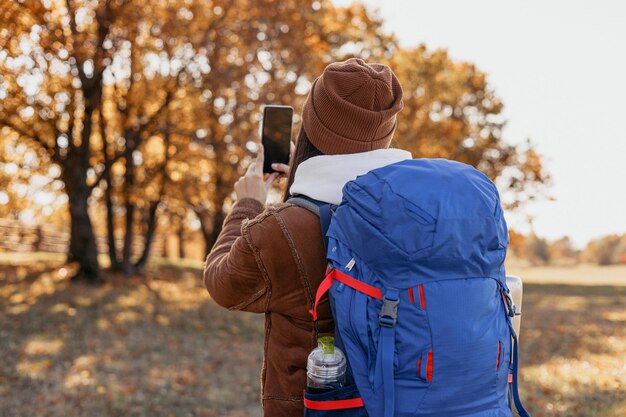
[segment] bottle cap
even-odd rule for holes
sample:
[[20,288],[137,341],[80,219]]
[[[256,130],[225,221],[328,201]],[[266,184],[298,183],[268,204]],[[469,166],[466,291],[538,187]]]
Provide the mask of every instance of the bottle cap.
[[322,350],[323,354],[331,354],[331,355],[335,353],[334,338],[333,336],[323,336],[319,338],[318,339],[318,347]]

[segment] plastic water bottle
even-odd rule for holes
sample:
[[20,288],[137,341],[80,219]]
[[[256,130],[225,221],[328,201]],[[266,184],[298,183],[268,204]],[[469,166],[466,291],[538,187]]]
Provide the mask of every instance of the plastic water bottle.
[[318,347],[313,350],[308,357],[307,366],[307,391],[311,393],[318,393],[340,388],[344,386],[345,382],[347,363],[344,353],[334,345],[334,337],[330,336],[323,336],[318,339]]

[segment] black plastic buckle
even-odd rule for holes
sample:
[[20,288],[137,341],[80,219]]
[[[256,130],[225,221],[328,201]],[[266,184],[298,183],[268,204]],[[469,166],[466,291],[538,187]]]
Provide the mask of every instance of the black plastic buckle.
[[396,325],[397,319],[397,313],[398,305],[400,301],[399,298],[395,300],[391,300],[387,298],[384,298],[382,307],[379,313],[379,325],[386,327],[392,327]]

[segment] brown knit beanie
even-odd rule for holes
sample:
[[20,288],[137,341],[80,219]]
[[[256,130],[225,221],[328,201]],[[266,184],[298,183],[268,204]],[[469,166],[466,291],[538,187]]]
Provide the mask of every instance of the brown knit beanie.
[[358,58],[352,58],[342,62],[333,63],[327,66],[322,74],[314,81],[302,111],[303,125],[306,133],[313,145],[323,153],[328,155],[337,154],[355,153],[388,147],[392,139],[396,126],[396,114],[403,108],[402,89],[398,80],[389,67],[383,64],[368,64]]

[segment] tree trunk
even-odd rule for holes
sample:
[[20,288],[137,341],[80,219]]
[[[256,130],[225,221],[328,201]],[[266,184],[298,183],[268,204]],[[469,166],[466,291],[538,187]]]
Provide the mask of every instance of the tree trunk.
[[134,185],[134,164],[132,158],[132,154],[134,147],[134,140],[127,135],[125,162],[125,179],[124,183],[125,205],[126,211],[125,216],[125,230],[122,265],[124,273],[127,277],[134,275],[135,271],[134,266],[131,260],[132,253],[133,231],[133,222],[135,207],[131,199]]
[[144,248],[142,254],[138,260],[135,264],[135,269],[138,274],[142,272],[149,258],[151,248],[157,224],[157,211],[160,200],[150,203],[149,212],[148,225],[145,237],[145,241]]
[[194,211],[201,224],[201,230],[205,245],[205,257],[207,256],[213,247],[221,231],[225,215],[221,208],[215,213],[210,221],[208,218],[208,210],[195,208]]
[[224,212],[221,206],[216,212],[213,218],[212,223],[213,223],[210,235],[209,236],[209,241],[205,242],[206,246],[207,256],[210,251],[214,245],[222,229],[223,221],[224,223],[225,216]]
[[136,270],[140,273],[142,272],[149,258],[155,232],[157,225],[157,215],[158,207],[161,203],[168,180],[166,169],[167,162],[169,158],[170,137],[169,130],[166,129],[164,133],[164,145],[165,150],[164,155],[164,160],[158,172],[162,178],[158,199],[150,204],[148,212],[147,229],[145,236],[145,240],[143,252],[135,265]]
[[79,184],[74,183],[71,187],[67,189],[68,193],[71,222],[71,231],[70,250],[68,256],[68,262],[75,261],[79,263],[79,269],[72,279],[83,279],[94,283],[103,281],[98,262],[98,254],[95,237],[90,219],[88,213],[88,204],[87,202],[90,192],[88,187],[84,182]]
[[204,243],[205,243],[205,259],[214,244],[214,241],[212,236],[213,232],[212,225],[214,219],[210,217],[210,213],[208,209],[204,208],[205,207],[191,206],[192,209],[196,215],[200,223],[200,227]]
[[132,230],[135,207],[131,202],[127,202],[126,207],[126,227],[124,239],[123,255],[122,266],[124,273],[127,277],[134,275],[134,269],[133,264],[131,258],[132,252],[133,232]]
[[99,103],[99,90],[95,90],[94,95],[90,100],[86,98],[85,113],[81,134],[81,143],[77,146],[70,146],[67,162],[63,165],[64,171],[63,175],[69,201],[71,228],[68,262],[79,262],[79,270],[71,279],[75,280],[82,279],[91,282],[100,282],[104,280],[99,267],[96,239],[88,212],[88,199],[91,193],[91,189],[86,182],[88,168],[90,167],[90,141],[92,129],[92,117],[94,110],[93,102]]
[[[221,231],[225,216],[223,209],[224,202],[228,194],[224,194],[224,188],[225,186],[222,174],[218,174],[215,181],[215,184],[217,192],[213,199],[214,209],[214,215],[212,221],[211,231],[209,235],[203,234],[205,237],[205,246],[206,256],[210,252],[216,241]],[[221,152],[221,146],[215,147]]]
[[184,241],[184,223],[182,218],[181,216],[180,224],[178,230],[178,246],[179,258],[181,259],[185,258]]
[[106,211],[108,252],[110,260],[110,269],[114,271],[120,270],[121,266],[117,255],[115,234],[114,217],[112,196],[113,190],[110,175],[108,172],[105,176],[106,185],[105,196],[105,205]]
[[[107,234],[108,250],[110,262],[110,269],[113,271],[119,271],[121,267],[117,253],[116,243],[114,218],[115,214],[113,208],[113,186],[111,174],[111,167],[105,167],[105,172],[103,178],[106,184],[105,195],[104,195],[106,214]],[[106,123],[102,110],[100,110],[99,118],[100,126],[100,133],[102,138],[104,150],[105,165],[110,164],[109,157],[109,146],[106,135]]]

